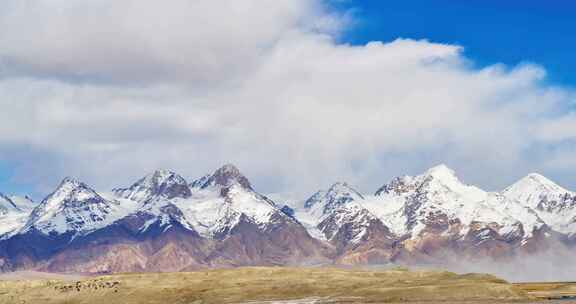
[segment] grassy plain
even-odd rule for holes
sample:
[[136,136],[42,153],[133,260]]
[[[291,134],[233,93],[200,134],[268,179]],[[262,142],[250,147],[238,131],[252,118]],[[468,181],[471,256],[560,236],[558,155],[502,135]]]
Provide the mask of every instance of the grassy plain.
[[121,274],[75,279],[61,279],[19,280],[0,281],[0,303],[37,304],[212,304],[239,303],[401,303],[405,302],[446,303],[493,303],[526,302],[532,299],[524,288],[514,285],[490,275],[476,274],[459,275],[451,272],[411,271],[400,269],[376,271],[356,269],[326,268],[279,268],[254,267],[250,268],[224,269],[183,273],[153,273]]
[[576,304],[576,282],[544,282],[540,283],[518,283],[513,285],[524,291],[531,296],[544,300],[559,300],[572,301]]

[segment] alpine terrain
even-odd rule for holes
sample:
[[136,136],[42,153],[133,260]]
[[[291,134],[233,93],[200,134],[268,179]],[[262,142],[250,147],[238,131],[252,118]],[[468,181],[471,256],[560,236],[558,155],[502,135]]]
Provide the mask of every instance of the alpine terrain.
[[286,206],[261,194],[235,166],[227,165],[191,182],[173,171],[159,170],[148,174],[131,185],[114,189],[110,192],[99,192],[75,178],[65,178],[51,194],[37,204],[27,197],[10,196],[0,193],[0,270],[4,272],[22,270],[93,273],[155,271],[179,271],[220,267],[251,266],[342,264],[346,265],[398,263],[405,264],[426,264],[445,263],[453,259],[473,261],[477,259],[506,260],[553,250],[569,250],[576,242],[576,194],[537,174],[531,174],[500,192],[489,192],[461,182],[454,171],[443,165],[432,168],[420,175],[396,177],[371,194],[361,193],[346,183],[339,182],[315,193],[298,206]]

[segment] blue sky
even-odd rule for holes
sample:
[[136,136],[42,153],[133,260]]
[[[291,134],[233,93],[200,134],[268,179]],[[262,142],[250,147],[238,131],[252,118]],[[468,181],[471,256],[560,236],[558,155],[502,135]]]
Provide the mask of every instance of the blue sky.
[[0,8],[0,192],[26,194],[39,198],[55,187],[64,176],[74,176],[102,190],[129,184],[156,168],[171,169],[190,179],[206,174],[226,163],[235,163],[262,192],[293,192],[306,195],[337,181],[346,181],[368,194],[397,175],[418,174],[442,162],[453,168],[463,181],[496,191],[532,172],[540,172],[563,185],[576,190],[576,114],[573,110],[576,98],[575,53],[576,3],[572,1],[459,1],[437,0],[402,1],[350,0],[191,0],[96,0],[88,1],[2,0]]
[[402,1],[353,0],[342,2],[336,6],[342,9],[352,9],[357,23],[344,37],[344,41],[355,44],[361,44],[376,40],[387,41],[399,38],[427,39],[436,42],[455,44],[464,46],[466,55],[479,65],[486,65],[498,62],[513,65],[528,61],[544,65],[549,73],[549,80],[558,83],[576,85],[576,61],[574,57],[576,49],[576,2],[568,0],[506,0],[463,1],[451,0],[408,0]]
[[32,193],[42,195],[42,194],[36,192],[33,185],[15,181],[13,177],[15,164],[5,161],[0,161],[0,192],[7,194],[28,195],[32,195]]
[[0,189],[9,189],[13,187],[15,187],[9,183],[9,179],[12,172],[10,167],[9,164],[5,163],[0,163]]

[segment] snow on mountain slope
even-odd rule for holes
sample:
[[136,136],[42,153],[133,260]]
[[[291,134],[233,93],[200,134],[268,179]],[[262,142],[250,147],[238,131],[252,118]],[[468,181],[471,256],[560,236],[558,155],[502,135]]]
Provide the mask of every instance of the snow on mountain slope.
[[215,171],[211,176],[207,178],[203,185],[200,186],[201,189],[213,188],[224,189],[228,188],[232,186],[238,186],[248,191],[253,191],[252,186],[247,178],[240,172],[238,168],[231,164],[226,164],[220,168]]
[[294,217],[301,223],[311,236],[317,239],[322,240],[326,240],[325,234],[317,227],[320,222],[318,217],[313,216],[311,213],[304,209],[299,208],[294,210]]
[[201,177],[193,181],[189,184],[189,187],[193,190],[199,188],[200,188],[205,185],[210,178],[211,176],[211,174],[207,174],[207,175]]
[[329,214],[333,211],[349,202],[354,201],[362,200],[365,198],[358,192],[345,183],[337,182],[330,187],[327,191],[319,191],[307,200],[304,205],[304,208],[309,210],[310,214],[319,219],[323,216]]
[[[565,189],[542,175],[536,173],[532,173],[521,179],[503,191],[503,194],[511,198],[527,203],[528,206],[532,208],[538,208],[546,197],[561,197],[567,195],[572,196],[575,194]],[[557,208],[566,207],[562,205],[558,205]],[[569,204],[571,202],[565,202]]]
[[27,209],[25,204],[21,204],[17,197],[9,197],[1,193],[0,194],[0,238],[4,237],[7,234],[18,229],[24,225],[29,215],[30,209]]
[[202,236],[210,238],[225,234],[237,225],[243,215],[255,224],[263,226],[271,223],[272,216],[277,214],[286,217],[271,200],[255,192],[246,177],[242,175],[238,169],[232,165],[225,165],[217,170],[212,174],[200,178],[189,184],[185,179],[173,172],[162,170],[157,171],[143,178],[128,188],[122,189],[115,189],[114,193],[117,197],[135,201],[141,204],[135,212],[151,216],[146,225],[142,227],[142,231],[155,222],[159,222],[161,226],[168,227],[171,221],[176,221],[185,228],[198,232]]
[[551,228],[559,232],[567,234],[576,234],[576,193],[569,191],[543,176],[535,173],[531,173],[503,191],[502,194],[506,197],[534,210]]
[[317,226],[318,229],[323,233],[326,240],[332,241],[337,234],[344,226],[348,226],[346,233],[347,238],[346,242],[350,244],[355,244],[361,241],[367,234],[369,228],[373,221],[378,221],[378,219],[359,203],[354,201],[350,201],[345,204],[331,210]]
[[463,184],[457,177],[453,170],[444,165],[439,165],[428,170],[423,174],[415,177],[407,176],[394,179],[391,183],[382,187],[376,194],[380,195],[384,193],[393,194],[402,196],[414,192],[425,192],[431,195],[440,203],[443,201],[449,204],[456,204],[464,202],[475,202],[480,201],[486,197],[486,192],[474,186]]
[[15,212],[19,212],[21,211],[11,199],[7,196],[1,193],[0,194],[0,216],[5,215],[9,213]]
[[125,216],[133,211],[134,204],[128,205],[125,204],[121,205],[118,201],[105,199],[85,184],[77,180],[70,178],[65,178],[54,192],[44,199],[32,212],[26,224],[19,233],[23,233],[33,229],[47,235],[54,233],[58,234],[71,233],[75,236],[88,233],[104,227]]
[[[247,178],[234,165],[225,165],[214,172],[188,183],[183,177],[171,171],[158,170],[142,178],[127,188],[118,188],[109,193],[97,193],[85,184],[70,178],[63,180],[56,190],[37,205],[27,198],[0,196],[0,249],[16,263],[39,257],[51,258],[52,250],[62,250],[62,255],[51,262],[68,270],[68,259],[78,258],[88,264],[93,262],[85,250],[98,254],[109,254],[114,257],[102,257],[109,263],[119,266],[134,259],[134,249],[141,258],[151,254],[147,246],[161,246],[159,260],[173,262],[165,257],[175,256],[176,269],[185,269],[192,261],[209,265],[254,265],[302,262],[304,257],[344,264],[432,262],[445,258],[446,251],[460,258],[473,257],[511,257],[517,254],[540,252],[550,247],[554,230],[568,235],[576,233],[576,195],[540,175],[531,174],[500,193],[488,192],[460,181],[454,171],[443,165],[432,168],[420,175],[398,177],[382,187],[373,195],[363,195],[345,183],[336,183],[326,190],[318,191],[307,200],[296,202],[293,198],[276,195],[276,201],[256,192]],[[117,262],[116,250],[130,249],[118,258],[123,262]],[[82,247],[66,247],[72,239]],[[559,240],[569,244],[573,239],[561,236]],[[28,265],[13,264],[16,268]],[[102,237],[111,243],[101,242]]]
[[232,185],[225,190],[225,195],[221,194],[220,189],[204,189],[194,193],[191,198],[183,200],[177,200],[173,203],[182,210],[186,219],[194,228],[197,232],[206,237],[213,237],[229,231],[238,224],[241,215],[245,215],[253,222],[261,226],[269,224],[273,215],[282,213],[273,203],[264,197],[252,191],[248,191],[240,186],[236,185]]
[[[362,204],[381,219],[392,231],[400,235],[409,234],[416,236],[428,226],[438,224],[434,221],[451,222],[458,221],[468,228],[472,222],[497,223],[500,227],[500,233],[508,233],[518,227],[517,223],[522,223],[526,232],[525,237],[530,237],[533,231],[544,224],[536,213],[514,201],[510,200],[499,194],[486,192],[474,186],[462,184],[453,171],[444,165],[441,165],[430,169],[423,174],[415,177],[408,176],[396,178],[390,183],[379,189],[374,197],[370,197]],[[460,232],[466,234],[467,228]]]
[[0,239],[4,239],[8,235],[24,226],[28,219],[29,213],[23,212],[14,212],[10,213],[0,216]]
[[191,198],[191,189],[187,182],[183,177],[176,173],[168,170],[156,170],[137,181],[128,188],[119,188],[111,190],[116,198],[123,204],[129,202],[137,206],[131,215],[134,216],[147,218],[146,222],[139,228],[140,232],[145,232],[151,227],[156,224],[162,229],[168,229],[175,222],[190,230],[194,230],[190,223],[184,218],[182,212],[174,203],[178,200]]
[[406,199],[404,196],[386,195],[380,194],[382,195],[365,195],[365,200],[361,202],[362,205],[378,218],[396,235],[401,236],[408,233],[407,227],[408,218],[404,215]]
[[139,180],[128,188],[124,188],[114,189],[113,192],[119,197],[143,203],[152,199],[162,199],[185,198],[190,197],[191,192],[186,180],[179,175],[171,171],[165,170],[158,170]]
[[16,206],[19,209],[23,211],[28,211],[28,212],[35,208],[37,205],[30,197],[26,196],[16,196],[14,195],[9,197]]
[[360,193],[345,183],[337,182],[325,191],[322,190],[317,192],[304,202],[304,209],[297,209],[294,216],[305,226],[311,235],[319,239],[331,241],[344,225],[349,225],[348,236],[350,242],[355,243],[361,240],[366,233],[371,221],[377,219],[365,208],[360,203],[365,199]]
[[217,170],[211,175],[198,180],[204,183],[196,182],[190,198],[175,200],[174,204],[182,210],[185,218],[202,236],[213,237],[231,230],[239,221],[242,215],[261,227],[270,224],[274,215],[288,218],[272,200],[255,192],[247,178],[233,165],[228,164]]

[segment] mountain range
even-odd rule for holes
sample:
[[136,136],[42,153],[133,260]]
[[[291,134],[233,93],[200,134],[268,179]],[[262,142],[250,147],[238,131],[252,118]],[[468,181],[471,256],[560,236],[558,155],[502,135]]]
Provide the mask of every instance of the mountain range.
[[298,206],[289,206],[257,192],[248,179],[234,165],[225,165],[214,172],[190,182],[176,173],[166,170],[155,171],[127,187],[114,189],[110,192],[98,192],[75,178],[65,178],[51,194],[37,204],[27,197],[8,196],[0,193],[0,271],[33,270],[57,272],[96,273],[152,271],[181,271],[207,268],[258,265],[322,265],[329,264],[352,265],[381,264],[441,264],[454,260],[463,261],[488,260],[505,261],[552,251],[573,251],[576,244],[576,194],[537,174],[528,175],[501,192],[488,192],[460,181],[454,171],[444,165],[436,166],[417,176],[396,177],[371,194],[362,194],[346,183],[338,182],[326,189],[316,192]]

